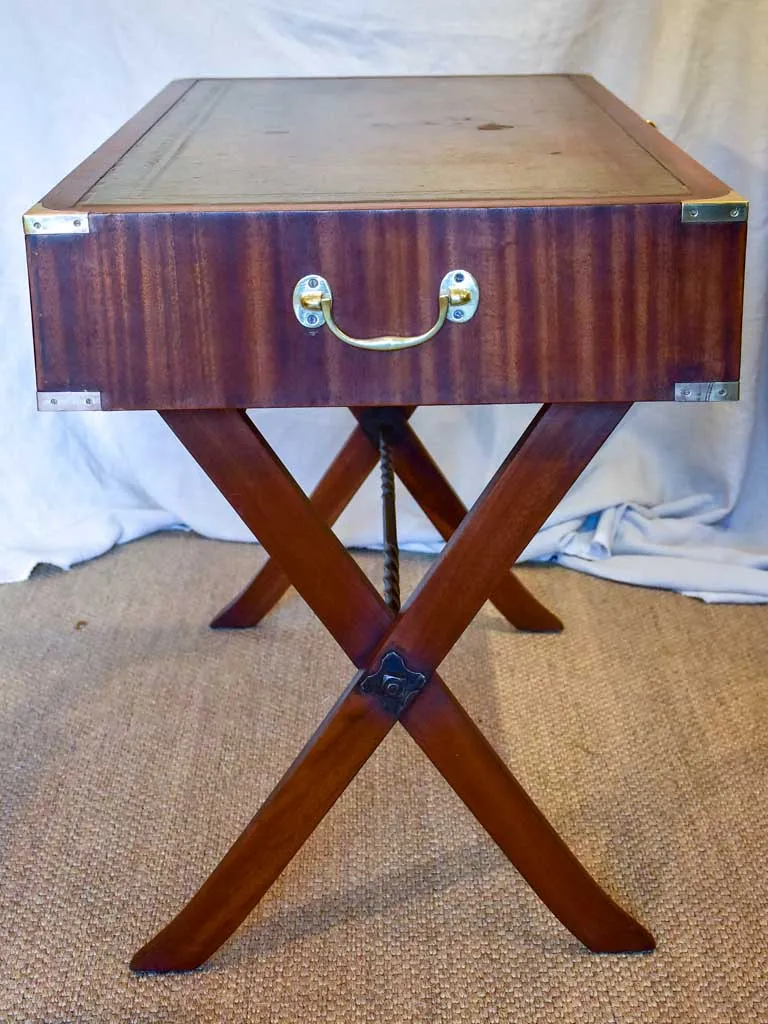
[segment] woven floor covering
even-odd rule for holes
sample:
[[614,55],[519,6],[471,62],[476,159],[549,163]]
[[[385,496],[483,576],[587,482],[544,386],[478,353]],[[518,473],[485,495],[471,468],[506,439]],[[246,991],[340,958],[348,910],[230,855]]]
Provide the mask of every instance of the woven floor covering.
[[[768,608],[708,606],[676,595],[622,586],[551,567],[522,570],[521,579],[567,623],[561,636],[519,635],[487,604],[442,667],[442,675],[593,875],[656,934],[659,949],[652,955],[598,956],[588,953],[544,908],[403,731],[396,727],[247,922],[203,969],[188,974],[133,976],[126,967],[132,953],[184,904],[262,802],[353,673],[347,659],[293,592],[256,630],[214,633],[205,624],[250,578],[266,556],[256,547],[213,542],[186,535],[161,535],[137,542],[67,573],[48,571],[0,590],[0,1022],[160,1024],[210,1022],[342,1022],[671,1024],[768,1022],[767,726]],[[430,560],[408,555],[403,567],[406,590],[415,584]],[[381,572],[379,555],[363,554],[360,562],[374,580]]]

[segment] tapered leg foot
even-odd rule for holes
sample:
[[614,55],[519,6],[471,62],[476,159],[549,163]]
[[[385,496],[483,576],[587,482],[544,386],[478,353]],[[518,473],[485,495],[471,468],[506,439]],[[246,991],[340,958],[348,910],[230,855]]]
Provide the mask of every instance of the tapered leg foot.
[[271,611],[290,586],[290,582],[277,563],[269,559],[252,582],[210,622],[210,629],[245,629],[256,625]]
[[198,891],[173,920],[135,954],[129,966],[136,972],[165,972],[189,970],[200,966],[220,947],[248,916],[396,722],[395,718],[357,690],[358,674],[239,838]]
[[521,582],[517,576],[510,572],[503,577],[500,584],[495,587],[490,596],[490,600],[507,621],[519,631],[527,632],[556,634],[562,632],[564,628],[562,621],[539,601]]
[[648,930],[614,901],[589,874],[493,749],[471,718],[441,682],[434,678],[421,697],[404,712],[401,723],[454,790],[554,915],[591,951],[603,953],[649,952],[655,948],[655,940]]

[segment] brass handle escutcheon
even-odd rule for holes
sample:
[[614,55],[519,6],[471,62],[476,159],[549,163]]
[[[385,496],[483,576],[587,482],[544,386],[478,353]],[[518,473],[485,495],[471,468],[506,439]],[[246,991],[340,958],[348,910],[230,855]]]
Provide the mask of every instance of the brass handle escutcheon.
[[476,311],[479,300],[479,287],[473,275],[464,270],[453,270],[446,274],[441,282],[438,297],[438,316],[434,324],[424,333],[413,336],[387,336],[364,339],[354,338],[344,332],[335,322],[332,312],[333,296],[327,280],[321,276],[311,274],[301,278],[294,289],[293,298],[294,313],[302,325],[313,330],[326,324],[332,333],[344,343],[359,348],[376,351],[389,351],[413,347],[427,342],[437,334],[447,320],[456,323],[463,323],[471,319]]

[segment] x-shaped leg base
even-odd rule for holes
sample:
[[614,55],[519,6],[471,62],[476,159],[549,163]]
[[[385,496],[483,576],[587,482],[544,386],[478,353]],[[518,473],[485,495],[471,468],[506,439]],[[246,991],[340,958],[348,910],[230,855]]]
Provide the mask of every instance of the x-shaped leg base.
[[[384,425],[387,429],[395,472],[446,542],[465,518],[467,510],[408,422],[414,410],[410,407],[351,409],[359,423],[310,497],[313,504],[326,523],[332,525],[349,503],[373,469],[378,459],[378,430]],[[212,628],[246,628],[256,625],[274,606],[290,586],[290,580],[274,559],[269,559],[246,589],[211,622]],[[539,602],[510,571],[500,579],[489,598],[508,622],[519,630],[548,633],[560,632],[564,626],[559,619]]]
[[164,412],[167,423],[261,541],[359,670],[300,755],[215,870],[179,914],[132,958],[134,971],[190,970],[206,961],[245,919],[396,722],[400,722],[553,913],[590,949],[597,952],[636,952],[654,949],[654,938],[599,887],[540,812],[439,677],[435,670],[537,530],[627,411],[627,405],[543,406],[399,614],[395,617],[243,411]]

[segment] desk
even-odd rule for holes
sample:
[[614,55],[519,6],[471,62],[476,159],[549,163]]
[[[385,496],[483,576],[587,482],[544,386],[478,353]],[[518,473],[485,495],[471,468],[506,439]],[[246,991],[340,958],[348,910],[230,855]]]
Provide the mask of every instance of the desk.
[[[488,597],[515,626],[537,632],[562,626],[508,570],[635,401],[716,401],[737,399],[747,204],[588,76],[554,76],[175,81],[25,216],[40,410],[157,410],[268,551],[272,561],[212,625],[236,629],[255,625],[292,582],[358,669],[283,779],[195,896],[131,961],[135,971],[184,970],[201,965],[239,926],[393,726],[404,727],[555,915],[592,951],[647,951],[655,945],[650,933],[598,886],[504,765],[438,674],[438,666]],[[417,405],[541,402],[541,408],[469,513],[407,422]],[[247,408],[348,406],[359,423],[314,493],[307,499],[245,412]],[[329,528],[380,458],[383,471],[387,582],[385,601]],[[446,540],[446,547],[402,609],[399,604],[391,469],[400,477]]]

